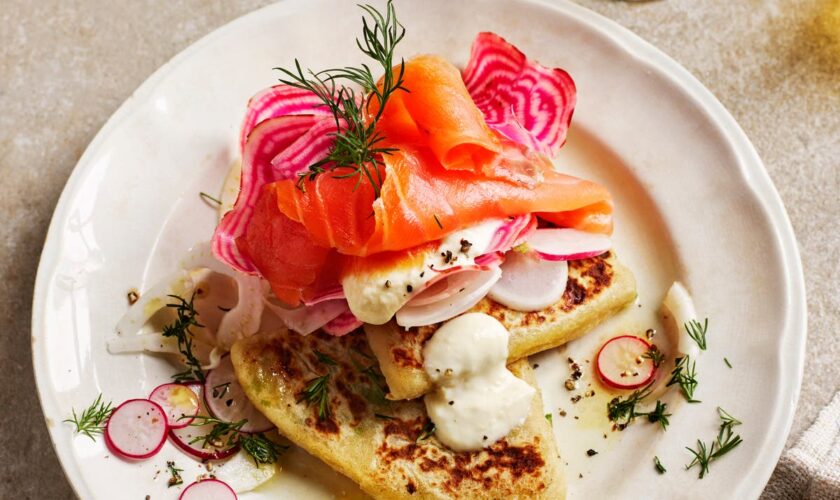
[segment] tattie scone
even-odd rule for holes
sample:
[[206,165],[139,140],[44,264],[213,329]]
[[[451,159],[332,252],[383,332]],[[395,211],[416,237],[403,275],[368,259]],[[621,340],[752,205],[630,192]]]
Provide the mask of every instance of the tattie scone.
[[[239,341],[232,349],[232,359],[238,379],[253,404],[276,425],[281,433],[293,442],[359,484],[362,489],[376,498],[401,499],[437,499],[460,498],[493,499],[561,499],[565,497],[565,483],[550,424],[544,417],[541,396],[537,395],[531,402],[531,410],[524,424],[517,427],[504,438],[479,451],[456,452],[442,445],[436,438],[422,400],[392,402],[384,398],[385,386],[364,335],[360,332],[337,338],[318,333],[303,337],[293,332],[279,331],[274,334],[264,334]],[[312,381],[326,376],[324,406],[306,397],[313,387]],[[525,360],[509,366],[515,375],[535,386],[532,370]]]
[[[601,256],[569,263],[569,279],[562,301],[541,311],[523,312],[513,310],[486,298],[473,307],[472,312],[484,312],[498,319],[510,332],[509,363],[533,354],[562,345],[577,338],[622,309],[636,298],[635,279],[629,269],[619,262],[615,256],[609,252]],[[389,398],[396,400],[416,398],[428,392],[433,387],[423,368],[422,350],[425,343],[433,334],[440,324],[408,329],[403,328],[393,322],[383,325],[365,325],[366,334],[390,388]]]

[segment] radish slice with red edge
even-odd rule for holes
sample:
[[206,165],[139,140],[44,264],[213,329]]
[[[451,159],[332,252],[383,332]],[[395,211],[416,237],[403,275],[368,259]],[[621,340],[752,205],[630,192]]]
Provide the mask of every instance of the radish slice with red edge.
[[178,500],[236,500],[238,497],[232,488],[222,481],[215,479],[206,479],[190,484],[181,494]]
[[502,276],[489,292],[489,297],[495,301],[512,309],[523,311],[539,311],[560,301],[566,289],[568,276],[568,264],[564,261],[552,261],[542,260],[533,256],[515,251],[510,251],[505,257],[505,262],[501,265]]
[[[240,450],[238,445],[230,447],[217,447],[210,444],[203,446],[203,438],[193,442],[192,441],[207,435],[213,429],[213,424],[206,424],[204,425],[189,425],[185,427],[176,429],[170,429],[169,434],[170,438],[175,445],[189,455],[200,460],[220,460],[228,457]],[[200,400],[200,409],[198,417],[207,416],[211,416],[207,410],[203,400],[200,396],[202,389],[202,384],[198,382],[193,382],[185,385],[196,393]]]
[[593,233],[567,228],[545,228],[535,230],[527,239],[526,244],[542,259],[552,261],[578,260],[598,256],[609,250],[612,246],[610,238],[602,234]]
[[132,399],[125,402],[115,409],[107,421],[104,433],[106,444],[114,453],[122,457],[132,459],[144,459],[155,455],[161,448],[165,442],[168,428],[166,415],[161,407],[155,402],[144,399]]
[[501,275],[501,270],[497,267],[493,268],[459,272],[455,275],[448,278],[451,279],[457,276],[461,278],[468,278],[460,288],[454,287],[455,293],[439,300],[421,305],[413,305],[411,300],[396,313],[397,324],[407,328],[411,327],[428,325],[445,321],[465,312],[477,304],[487,293],[492,286],[497,282]]
[[274,428],[273,424],[250,403],[236,377],[229,355],[225,355],[220,362],[219,366],[207,374],[204,386],[204,402],[211,415],[226,422],[237,422],[244,419],[248,421],[239,430],[251,433],[264,432]]
[[656,370],[653,360],[644,356],[651,348],[650,344],[642,338],[630,335],[622,335],[608,340],[601,348],[597,354],[595,366],[598,374],[606,385],[620,389],[636,389],[647,385],[653,378]]
[[168,427],[172,429],[182,428],[190,424],[194,419],[193,417],[199,413],[200,407],[200,397],[187,385],[176,383],[166,383],[159,386],[153,390],[149,397],[150,400],[158,404],[163,410],[166,415]]

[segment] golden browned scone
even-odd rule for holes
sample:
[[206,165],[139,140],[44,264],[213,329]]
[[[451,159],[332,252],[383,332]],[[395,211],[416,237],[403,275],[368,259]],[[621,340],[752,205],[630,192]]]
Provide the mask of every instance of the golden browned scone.
[[[391,402],[384,397],[387,389],[363,334],[359,331],[338,339],[319,333],[304,337],[288,332],[278,332],[272,335],[262,334],[237,342],[231,352],[236,375],[250,400],[287,438],[359,484],[363,490],[378,499],[438,499],[461,498],[484,499],[561,499],[565,497],[565,484],[551,428],[543,415],[542,402],[538,391],[526,422],[503,439],[482,451],[454,452],[436,440],[422,400]],[[314,380],[326,376],[326,411],[320,414],[320,405],[301,399],[307,388],[312,389]],[[535,385],[533,373],[526,361],[509,366],[514,374]]]
[[[498,319],[510,332],[509,356],[507,361],[512,362],[542,351],[562,345],[581,336],[595,326],[622,309],[636,298],[635,278],[629,270],[609,252],[599,257],[569,262],[569,279],[561,302],[541,311],[528,313],[512,310],[486,297],[471,310],[486,313]],[[405,329],[392,322],[382,325],[365,325],[366,334],[390,389],[389,398],[396,400],[416,398],[431,390],[432,385],[423,368],[422,348],[441,324]]]

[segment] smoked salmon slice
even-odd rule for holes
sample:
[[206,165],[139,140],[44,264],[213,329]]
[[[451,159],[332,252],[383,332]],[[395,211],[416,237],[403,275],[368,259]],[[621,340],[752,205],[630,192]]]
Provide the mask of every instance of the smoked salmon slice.
[[[256,96],[243,125],[243,187],[234,210],[224,218],[214,236],[214,251],[219,258],[243,272],[258,273],[269,281],[277,297],[292,306],[335,287],[344,269],[382,256],[384,252],[400,252],[437,241],[446,235],[490,218],[534,214],[557,225],[608,234],[612,229],[612,199],[604,186],[557,172],[549,158],[562,144],[575,102],[574,83],[565,71],[541,67],[496,35],[484,33],[477,37],[465,75],[439,56],[421,56],[405,63],[404,86],[410,91],[393,93],[376,127],[394,153],[382,157],[378,163],[379,193],[370,183],[338,178],[327,172],[300,182],[297,175],[328,154],[335,125],[307,95],[279,85]],[[282,134],[282,140],[273,139],[273,134]]]

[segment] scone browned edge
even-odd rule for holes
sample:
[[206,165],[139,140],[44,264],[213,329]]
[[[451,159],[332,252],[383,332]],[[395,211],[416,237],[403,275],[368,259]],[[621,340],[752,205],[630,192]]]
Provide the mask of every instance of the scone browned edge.
[[[261,335],[240,341],[232,348],[232,360],[239,380],[249,398],[289,439],[360,485],[363,490],[375,497],[388,499],[507,498],[521,499],[530,498],[561,499],[565,497],[565,484],[551,428],[543,415],[541,397],[535,396],[527,421],[500,441],[479,452],[454,452],[437,441],[433,435],[424,438],[430,423],[422,401],[389,401],[383,397],[387,390],[364,335],[360,332],[337,338],[320,333],[304,337],[289,332],[278,332],[272,335]],[[322,419],[316,406],[300,401],[300,395],[311,379],[328,375],[328,411]],[[513,373],[535,386],[532,369],[524,361],[510,366]]]
[[[636,283],[632,272],[617,260],[611,251],[597,257],[569,262],[569,279],[561,301],[541,311],[527,313],[513,310],[484,297],[471,311],[486,313],[498,319],[510,331],[509,363],[533,354],[562,345],[581,336],[606,319],[620,311],[636,298]],[[419,397],[431,389],[431,383],[424,371],[422,351],[424,345],[441,324],[416,328],[404,329],[392,322],[384,325],[365,325],[366,334],[390,388],[389,398],[399,400]]]

